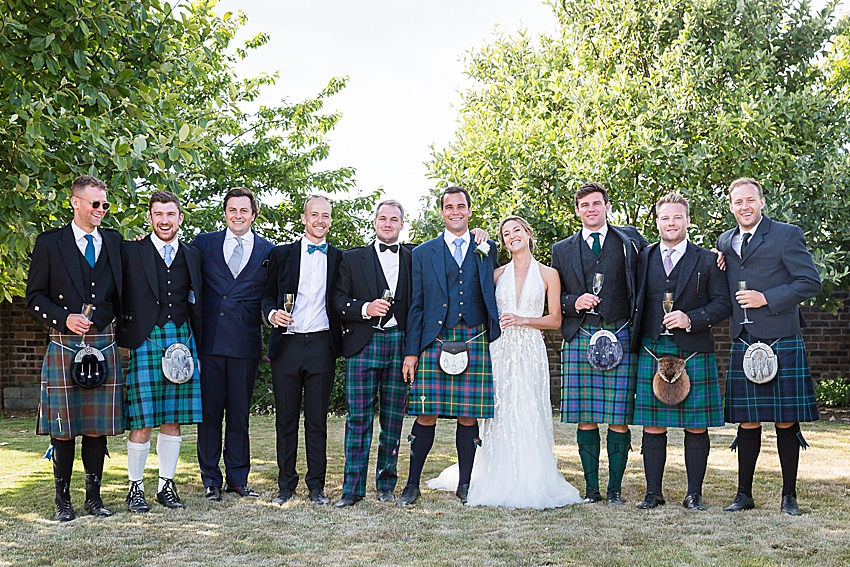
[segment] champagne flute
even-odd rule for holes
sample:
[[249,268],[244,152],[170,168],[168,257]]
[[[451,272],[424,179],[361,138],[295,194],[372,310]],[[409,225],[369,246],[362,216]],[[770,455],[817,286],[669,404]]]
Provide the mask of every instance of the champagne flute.
[[[747,313],[747,309],[743,307],[744,318],[741,323],[742,325],[749,324],[754,323],[748,319]],[[747,281],[738,281],[738,287],[739,291],[747,291]]]
[[[92,316],[95,309],[94,305],[89,303],[83,303],[81,311],[81,315],[90,321]],[[77,346],[84,348],[88,345],[85,342],[85,333],[83,333],[81,337],[81,342]]]
[[[592,290],[594,295],[598,296],[602,288],[604,280],[604,274],[598,272],[594,274],[592,284]],[[595,309],[594,305],[587,313],[594,314],[599,314]]]
[[[662,306],[665,314],[669,314],[673,309],[673,292],[665,292],[663,295]],[[669,336],[674,336],[665,325],[664,332],[660,333],[660,335]]]
[[[393,297],[393,292],[389,289],[385,289],[382,294],[381,299],[390,303],[392,303]],[[381,331],[387,330],[382,326],[381,322],[384,317],[379,317],[379,321],[377,325],[372,327]]]
[[[286,313],[291,315],[293,311],[295,298],[295,294],[287,293],[284,297],[284,303],[283,308]],[[294,331],[291,330],[291,326],[287,326],[283,334],[294,334]]]

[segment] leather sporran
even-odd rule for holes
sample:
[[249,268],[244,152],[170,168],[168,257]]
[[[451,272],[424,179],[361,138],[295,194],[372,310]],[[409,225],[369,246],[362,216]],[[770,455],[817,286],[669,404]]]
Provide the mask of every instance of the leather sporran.
[[682,403],[689,394],[691,386],[689,377],[685,368],[685,360],[675,357],[662,357],[657,359],[658,368],[653,378],[652,385],[654,394],[658,400],[667,405],[676,405]]
[[469,361],[468,354],[468,346],[466,342],[460,341],[451,341],[447,342],[442,342],[440,346],[440,354],[439,361],[440,367],[444,373],[451,375],[458,375],[462,373],[466,370]]
[[86,389],[92,389],[100,386],[107,380],[107,365],[103,353],[98,349],[87,345],[80,349],[76,354],[70,366],[70,372],[72,380],[77,386]]
[[618,366],[623,358],[623,347],[613,332],[604,329],[593,332],[587,351],[587,359],[590,365],[595,369],[602,371],[608,371]]

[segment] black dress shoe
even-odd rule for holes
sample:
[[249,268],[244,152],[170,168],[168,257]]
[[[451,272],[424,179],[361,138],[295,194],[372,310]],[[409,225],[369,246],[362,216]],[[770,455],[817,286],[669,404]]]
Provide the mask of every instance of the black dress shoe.
[[54,519],[59,522],[66,522],[74,520],[76,516],[70,500],[69,498],[62,498],[58,497],[55,500],[56,512]]
[[620,491],[611,489],[609,489],[606,494],[606,506],[624,506],[625,502],[622,498]]
[[176,491],[176,488],[172,479],[164,479],[165,483],[162,490],[156,494],[156,498],[157,502],[170,509],[178,509],[184,507]]
[[782,497],[781,504],[781,512],[788,515],[793,516],[798,516],[802,515],[797,503],[796,497],[793,495],[787,495]]
[[392,502],[396,500],[394,493],[390,490],[386,489],[378,490],[378,500],[381,502]]
[[590,504],[600,502],[602,499],[601,494],[598,489],[588,488],[587,487],[584,499],[582,501],[583,504]]
[[333,505],[337,508],[341,508],[350,507],[361,501],[364,498],[360,496],[348,495],[343,495],[339,501]]
[[326,505],[330,504],[330,500],[327,498],[322,489],[316,488],[318,489],[311,489],[309,493],[309,497],[310,501],[318,505]]
[[96,517],[110,517],[115,514],[105,506],[101,498],[92,498],[86,500],[84,504],[84,509],[92,515]]
[[754,509],[755,507],[754,499],[739,492],[736,495],[732,503],[724,509],[724,511],[731,512]]
[[684,508],[691,510],[706,511],[707,509],[702,502],[701,495],[696,493],[692,493],[686,495],[682,504]]
[[241,497],[260,497],[259,493],[250,488],[245,485],[239,486],[225,486],[225,492],[230,493],[237,493]]
[[416,502],[420,495],[420,489],[416,486],[411,485],[407,485],[404,489],[401,495],[398,499],[396,503],[399,506],[404,507],[412,505]]
[[666,504],[666,500],[664,499],[663,495],[657,494],[651,492],[647,492],[644,498],[641,502],[636,505],[636,508],[643,510],[652,509],[662,505]]
[[455,493],[457,497],[461,500],[462,504],[467,504],[468,500],[469,484],[462,484],[464,485],[459,485]]
[[209,501],[219,502],[222,498],[221,495],[221,491],[219,487],[215,486],[210,486],[205,488],[205,499]]
[[289,489],[280,489],[277,496],[272,500],[272,503],[281,506],[283,505],[291,499],[293,495],[293,491]]
[[150,507],[145,498],[145,494],[141,482],[132,482],[126,500],[129,512],[140,513],[149,513]]

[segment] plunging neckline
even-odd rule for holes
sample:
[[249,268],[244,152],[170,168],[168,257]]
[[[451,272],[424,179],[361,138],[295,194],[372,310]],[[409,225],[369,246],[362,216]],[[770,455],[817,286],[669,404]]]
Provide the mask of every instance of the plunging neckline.
[[524,278],[522,282],[522,286],[518,288],[517,286],[516,269],[516,264],[512,260],[512,267],[515,290],[514,294],[515,308],[516,310],[520,310],[522,303],[523,295],[525,291],[527,281],[533,264],[537,261],[533,257],[530,262]]

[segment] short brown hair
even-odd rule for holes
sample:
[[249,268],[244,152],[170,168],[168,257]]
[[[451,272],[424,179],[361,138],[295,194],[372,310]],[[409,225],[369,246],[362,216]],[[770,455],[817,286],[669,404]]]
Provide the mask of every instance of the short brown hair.
[[182,207],[179,198],[173,193],[166,191],[157,191],[151,194],[149,204],[149,213],[152,209],[152,205],[155,203],[175,203],[178,208],[178,212],[182,214]]
[[248,197],[250,201],[252,211],[255,216],[259,214],[259,208],[255,197],[253,193],[249,188],[243,187],[237,187],[229,190],[226,194],[223,201],[223,209],[226,211],[229,199],[239,197]]
[[88,187],[93,187],[104,191],[108,190],[106,184],[98,178],[90,175],[81,175],[73,180],[71,188],[72,196],[80,197],[80,193]]
[[321,199],[326,201],[332,208],[332,204],[330,200],[326,197],[322,195],[314,194],[309,195],[304,204],[303,212],[306,216],[307,208],[308,204],[314,200]]
[[469,192],[465,189],[461,187],[457,186],[450,186],[443,191],[440,197],[440,209],[442,209],[444,204],[444,196],[452,194],[458,194],[460,193],[464,195],[467,203],[467,206],[471,208],[471,198]]
[[575,194],[575,205],[578,206],[578,201],[583,198],[593,193],[601,193],[605,203],[609,202],[608,193],[602,184],[592,181],[585,183],[579,187]]
[[742,177],[735,180],[730,184],[728,192],[730,197],[733,190],[741,186],[749,184],[755,186],[759,195],[759,198],[763,198],[763,189],[760,183],[755,179],[746,177]]
[[375,219],[383,206],[389,206],[398,208],[400,213],[403,220],[404,214],[404,209],[402,205],[399,201],[393,199],[384,200],[379,202],[375,210]]
[[498,238],[501,245],[506,247],[502,232],[505,224],[511,221],[517,222],[529,235],[529,251],[534,251],[535,240],[533,231],[529,223],[524,218],[514,215],[510,215],[501,220],[498,230]]
[[666,204],[678,204],[683,206],[686,210],[686,215],[689,216],[689,202],[687,198],[676,192],[670,192],[659,199],[655,205],[656,214],[658,214],[661,205]]

